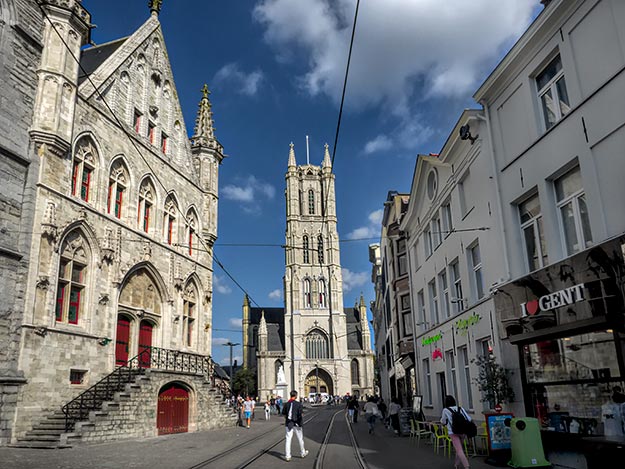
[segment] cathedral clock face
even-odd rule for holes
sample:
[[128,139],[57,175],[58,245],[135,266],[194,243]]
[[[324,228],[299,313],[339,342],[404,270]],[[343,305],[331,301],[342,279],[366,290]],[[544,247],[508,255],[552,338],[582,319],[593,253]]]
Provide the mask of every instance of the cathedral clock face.
[[436,196],[438,183],[438,179],[436,169],[432,169],[429,173],[427,177],[427,194],[429,199],[432,200]]

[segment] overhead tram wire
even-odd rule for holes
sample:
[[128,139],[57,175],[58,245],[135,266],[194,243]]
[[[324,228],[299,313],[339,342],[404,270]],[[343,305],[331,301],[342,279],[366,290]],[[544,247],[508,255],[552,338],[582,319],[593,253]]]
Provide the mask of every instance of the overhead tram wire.
[[[142,153],[128,131],[113,110],[98,88],[92,80],[90,75],[85,69],[71,49],[62,35],[61,35],[56,26],[49,17],[42,4],[38,4],[43,15],[55,32],[74,61],[75,61],[88,82],[93,86],[94,91],[110,113],[112,117],[150,171],[153,177],[165,192],[167,192],[166,186],[162,183],[157,174]],[[228,277],[234,282],[237,287],[247,295],[250,301],[258,307],[261,307],[253,298],[225,268],[214,253],[206,243],[200,234],[194,229],[189,227],[203,246],[206,252],[211,254],[211,256]],[[187,219],[179,206],[175,206],[182,219]]]

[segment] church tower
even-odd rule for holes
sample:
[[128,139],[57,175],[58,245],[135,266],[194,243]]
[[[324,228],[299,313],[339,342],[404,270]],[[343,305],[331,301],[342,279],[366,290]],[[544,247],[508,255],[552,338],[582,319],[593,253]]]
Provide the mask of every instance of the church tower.
[[346,317],[343,307],[342,281],[335,195],[335,177],[333,172],[327,143],[321,167],[310,164],[297,165],[294,146],[291,142],[286,177],[286,260],[284,286],[285,310],[285,346],[286,352],[285,373],[288,382],[301,393],[324,392],[331,394],[344,394],[351,391],[350,365],[348,354]]

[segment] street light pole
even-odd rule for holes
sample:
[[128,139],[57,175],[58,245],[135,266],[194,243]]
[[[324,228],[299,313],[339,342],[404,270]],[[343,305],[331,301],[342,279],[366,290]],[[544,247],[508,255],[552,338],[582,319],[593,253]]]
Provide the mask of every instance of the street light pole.
[[229,346],[230,348],[230,370],[229,368],[230,374],[230,387],[232,391],[233,373],[233,347],[236,346],[240,345],[240,343],[233,343],[230,341],[226,342],[228,343],[222,344],[225,346]]

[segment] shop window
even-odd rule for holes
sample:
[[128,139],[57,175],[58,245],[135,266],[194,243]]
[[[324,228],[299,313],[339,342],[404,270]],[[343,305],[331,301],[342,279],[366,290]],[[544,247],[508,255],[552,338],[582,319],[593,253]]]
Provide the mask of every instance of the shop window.
[[560,55],[557,55],[536,77],[536,82],[538,95],[543,115],[545,130],[549,129],[570,111],[570,104]]
[[518,205],[523,241],[524,241],[527,265],[529,271],[533,271],[543,267],[548,264],[540,202],[537,193]]
[[69,381],[70,379],[70,384],[75,385],[80,385],[85,384],[86,377],[87,371],[83,370],[72,369],[70,370],[70,374]]
[[567,253],[569,255],[579,252],[592,244],[592,237],[587,205],[582,183],[580,168],[576,167],[563,176],[555,180],[554,183],[556,193],[562,231]]
[[433,406],[432,390],[431,375],[430,364],[429,359],[423,359],[423,371],[424,389],[425,393],[424,397],[425,405],[429,406]]
[[453,349],[446,352],[446,366],[448,381],[448,389],[449,393],[453,396],[459,396],[458,391],[456,372],[456,363]]

